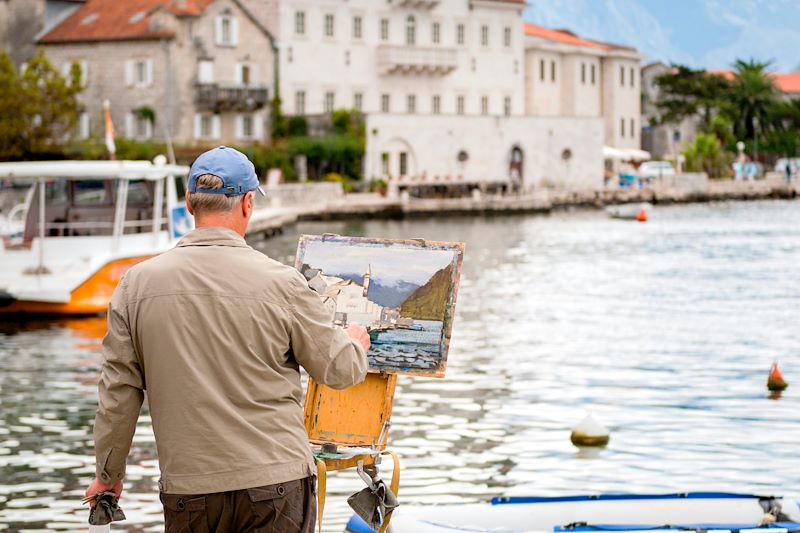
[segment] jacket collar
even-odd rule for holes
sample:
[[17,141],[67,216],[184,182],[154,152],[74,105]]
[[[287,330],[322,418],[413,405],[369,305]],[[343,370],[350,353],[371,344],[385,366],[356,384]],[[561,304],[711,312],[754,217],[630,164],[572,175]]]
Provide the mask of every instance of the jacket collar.
[[248,247],[243,237],[231,229],[219,227],[212,228],[203,228],[195,229],[184,235],[178,243],[176,247],[191,246],[219,246]]

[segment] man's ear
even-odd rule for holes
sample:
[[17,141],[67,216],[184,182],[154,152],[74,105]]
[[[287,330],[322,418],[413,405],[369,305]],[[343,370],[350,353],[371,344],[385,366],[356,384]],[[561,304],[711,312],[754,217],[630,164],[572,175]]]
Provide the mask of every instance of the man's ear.
[[253,198],[254,194],[252,191],[245,194],[242,204],[242,213],[245,217],[249,216],[253,209]]
[[189,199],[189,193],[187,190],[185,193],[185,201],[187,210],[190,215],[194,216],[194,212],[190,204]]

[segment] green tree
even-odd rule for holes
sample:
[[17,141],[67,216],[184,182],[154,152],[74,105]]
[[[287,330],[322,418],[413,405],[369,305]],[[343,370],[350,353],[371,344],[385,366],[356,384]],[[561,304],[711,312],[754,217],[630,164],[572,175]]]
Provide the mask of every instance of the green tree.
[[771,129],[776,122],[775,109],[779,102],[779,92],[768,71],[771,62],[761,62],[751,59],[747,61],[738,60],[734,63],[735,77],[731,88],[730,101],[735,112],[730,112],[734,125],[734,132],[739,138],[749,140],[754,138],[756,134]]
[[22,158],[25,152],[24,141],[27,129],[27,125],[22,111],[24,104],[24,99],[21,91],[19,79],[15,66],[8,54],[2,53],[0,57],[0,114],[3,118],[0,122],[0,160],[10,160]]
[[271,118],[272,122],[271,126],[271,134],[273,142],[286,136],[286,121],[282,111],[282,99],[277,93],[272,99],[270,103],[271,109]]
[[660,123],[674,123],[679,122],[685,118],[700,115],[702,119],[702,127],[705,131],[710,125],[715,114],[723,106],[730,88],[730,83],[723,76],[709,73],[703,70],[695,70],[683,65],[673,65],[671,71],[656,77],[655,81],[659,89],[659,97],[655,104],[660,112]]
[[81,90],[80,67],[76,64],[72,65],[68,81],[57,72],[41,50],[38,55],[29,63],[20,80],[21,90],[26,102],[23,114],[29,122],[27,134],[26,150],[32,156],[58,153],[62,144],[68,140],[75,128],[79,106],[76,97]]
[[0,108],[3,118],[0,128],[0,158],[7,160],[12,159],[37,158],[61,153],[63,144],[68,140],[75,127],[79,105],[76,97],[81,89],[80,68],[74,63],[67,79],[60,75],[41,51],[30,63],[20,77],[17,73],[13,63],[6,54],[0,54]]

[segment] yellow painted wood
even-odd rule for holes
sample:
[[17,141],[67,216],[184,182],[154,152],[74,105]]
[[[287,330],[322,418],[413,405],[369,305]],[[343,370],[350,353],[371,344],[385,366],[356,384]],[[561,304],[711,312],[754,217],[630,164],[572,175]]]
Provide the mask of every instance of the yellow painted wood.
[[306,430],[312,443],[334,443],[340,446],[361,446],[385,449],[389,431],[383,431],[391,417],[393,399],[397,378],[397,374],[386,374],[368,373],[364,382],[343,391],[338,391],[317,383],[311,378],[309,382],[304,414]]

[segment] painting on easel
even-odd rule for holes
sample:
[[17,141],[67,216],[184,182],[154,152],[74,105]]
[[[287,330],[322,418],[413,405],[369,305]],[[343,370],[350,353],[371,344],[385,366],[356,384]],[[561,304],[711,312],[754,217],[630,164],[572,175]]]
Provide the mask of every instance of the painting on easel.
[[396,240],[333,236],[315,236],[303,235],[300,239],[295,265],[307,279],[310,287],[319,293],[330,310],[334,325],[343,327],[356,322],[368,329],[372,343],[368,356],[370,371],[444,377],[460,278],[464,249],[464,244],[413,240]]

